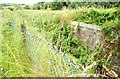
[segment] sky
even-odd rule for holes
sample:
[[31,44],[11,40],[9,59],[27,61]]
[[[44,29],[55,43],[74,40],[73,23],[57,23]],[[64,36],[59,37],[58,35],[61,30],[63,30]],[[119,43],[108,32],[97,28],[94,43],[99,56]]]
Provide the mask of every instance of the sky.
[[24,4],[34,4],[41,1],[52,2],[54,0],[0,0],[0,3],[11,3]]
[[[11,3],[24,4],[34,4],[38,2],[42,2],[40,1],[44,2],[42,1],[48,2],[52,2],[54,0],[0,0],[0,3]],[[114,2],[118,1],[116,2],[120,1],[120,0],[72,0],[75,1],[102,1],[102,2],[106,1],[110,2],[108,1]],[[60,0],[61,1],[63,0]],[[59,0],[58,0],[58,1],[59,1]]]

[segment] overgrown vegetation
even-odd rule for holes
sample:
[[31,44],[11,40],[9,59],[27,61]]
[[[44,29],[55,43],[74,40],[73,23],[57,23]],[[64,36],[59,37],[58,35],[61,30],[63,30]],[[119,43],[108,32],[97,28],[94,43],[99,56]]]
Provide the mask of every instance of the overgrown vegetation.
[[[1,64],[2,64],[1,68],[3,77],[10,76],[41,76],[69,76],[73,74],[82,74],[82,76],[86,76],[82,73],[83,68],[95,63],[92,68],[88,69],[85,73],[86,74],[96,74],[99,76],[104,75],[102,76],[107,76],[103,69],[102,70],[101,66],[104,65],[109,68],[112,69],[110,57],[113,56],[120,57],[119,44],[120,30],[120,25],[118,24],[119,18],[118,19],[119,14],[118,10],[115,8],[108,9],[86,8],[87,9],[69,10],[67,9],[59,11],[47,11],[41,10],[43,11],[35,10],[37,11],[32,10],[24,11],[3,11],[2,14],[2,32],[3,40],[1,45],[2,49],[2,59]],[[100,47],[95,51],[86,46],[86,45],[75,37],[73,36],[74,26],[70,25],[70,21],[74,20],[73,21],[83,22],[91,24],[95,24],[101,26],[103,33],[104,33],[103,40],[106,43]],[[58,50],[62,52],[62,54],[66,55],[67,54],[70,58],[71,60],[75,60],[79,66],[80,71],[73,72],[69,74],[68,72],[71,72],[73,68],[69,68],[71,67],[69,65],[65,65],[65,61],[59,54],[55,55],[53,54],[51,50],[48,49],[48,43],[51,43],[53,47],[56,46]],[[27,39],[27,47],[25,46],[23,40],[22,42],[21,26],[19,26],[23,23],[25,25],[32,35],[35,35],[35,37],[40,37],[38,36],[39,32],[42,37],[43,41],[41,43],[37,40],[30,40],[33,39],[29,37],[25,38]],[[118,67],[112,70],[116,70],[120,71],[120,67],[118,63],[114,65]],[[26,9],[28,9],[28,6],[26,6]],[[51,60],[55,62],[50,62]],[[64,68],[62,70],[62,67],[66,67]],[[52,67],[51,68],[51,63],[52,63]],[[37,67],[34,66],[37,64]],[[63,5],[62,2],[61,5]],[[57,7],[52,7],[55,8]],[[58,9],[61,7],[57,8]]]
[[90,1],[86,2],[81,2],[74,0],[76,1],[71,0],[73,1],[69,0],[65,0],[61,2],[57,2],[57,0],[52,1],[54,2],[39,2],[35,4],[31,5],[19,4],[11,4],[7,3],[9,4],[4,4],[4,3],[0,5],[0,9],[4,9],[15,10],[25,10],[23,9],[28,10],[29,9],[38,10],[42,10],[40,9],[44,10],[48,9],[52,10],[56,10],[69,9],[78,9],[84,7],[88,8],[92,7],[97,8],[114,8],[118,7],[118,4],[120,3],[116,2],[108,2],[110,1],[106,2],[88,2]]

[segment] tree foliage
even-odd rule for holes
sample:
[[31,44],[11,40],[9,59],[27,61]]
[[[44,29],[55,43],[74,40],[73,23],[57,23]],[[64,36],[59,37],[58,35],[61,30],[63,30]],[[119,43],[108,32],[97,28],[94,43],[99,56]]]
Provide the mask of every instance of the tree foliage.
[[47,9],[49,5],[49,9],[50,8],[53,10],[60,10],[64,7],[66,7],[68,9],[76,9],[82,7],[87,7],[87,8],[91,7],[100,8],[100,7],[105,8],[109,8],[118,7],[118,3],[116,2],[72,2],[66,1],[68,2],[40,2],[34,5],[34,7],[35,5],[38,10],[41,9]]
[[[33,5],[33,6],[21,4],[9,4],[9,8],[10,7],[13,6],[15,10],[21,10],[22,6],[25,6],[22,8],[27,9],[32,9],[37,10],[51,8],[53,10],[60,10],[64,8],[65,7],[67,9],[77,9],[82,7],[91,8],[89,7],[100,8],[113,8],[118,7],[119,3],[117,2],[73,2],[66,0],[68,1],[65,0],[61,2],[59,2],[56,0],[53,2],[38,2],[38,3]],[[8,5],[6,4],[0,4],[0,7],[7,7]]]

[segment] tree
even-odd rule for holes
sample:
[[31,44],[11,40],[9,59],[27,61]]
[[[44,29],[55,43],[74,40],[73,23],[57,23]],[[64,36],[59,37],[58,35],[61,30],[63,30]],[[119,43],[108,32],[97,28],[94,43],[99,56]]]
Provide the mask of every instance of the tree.
[[29,5],[25,5],[24,9],[30,9],[30,6]]

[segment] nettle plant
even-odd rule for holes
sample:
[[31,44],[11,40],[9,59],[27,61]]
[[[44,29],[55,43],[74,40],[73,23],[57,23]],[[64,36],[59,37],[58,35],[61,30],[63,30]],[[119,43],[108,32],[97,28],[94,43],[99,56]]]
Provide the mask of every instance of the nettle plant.
[[88,55],[93,52],[91,51],[93,50],[91,50],[81,42],[77,39],[79,38],[74,37],[73,32],[74,31],[73,28],[72,29],[68,22],[64,22],[63,26],[59,27],[60,28],[55,31],[53,32],[55,32],[52,37],[52,41],[53,45],[56,45],[59,51],[60,49],[64,54],[69,53],[76,57],[76,58],[80,58],[80,59],[84,58],[84,60],[79,60],[82,62],[80,63],[85,63],[87,60]]

